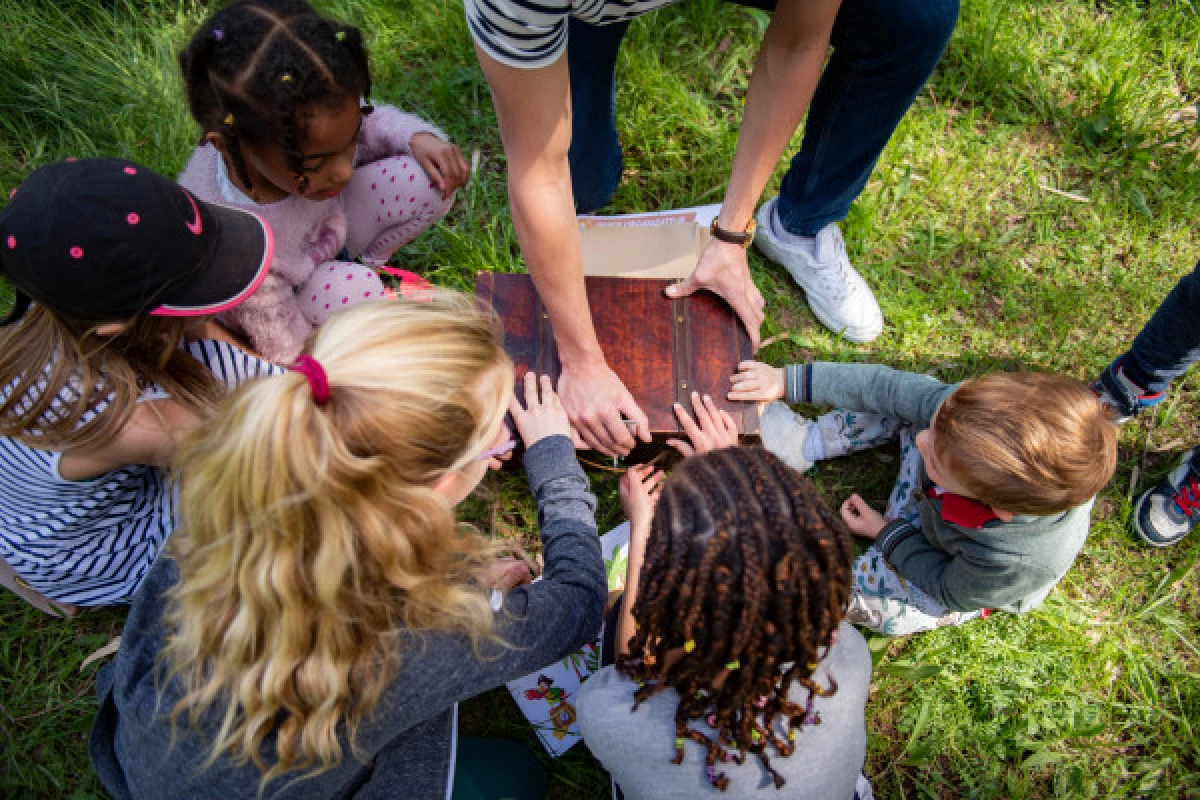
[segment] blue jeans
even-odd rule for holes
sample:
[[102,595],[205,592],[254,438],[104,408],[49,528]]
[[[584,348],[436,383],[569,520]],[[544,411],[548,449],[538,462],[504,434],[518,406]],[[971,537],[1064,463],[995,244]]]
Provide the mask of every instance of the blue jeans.
[[1194,363],[1200,360],[1200,262],[1194,270],[1181,278],[1137,336],[1130,350],[1118,359],[1126,376],[1149,394],[1166,391],[1172,379],[1182,374]]
[[[814,235],[828,223],[843,219],[867,181],[882,150],[938,62],[957,21],[959,0],[843,0],[832,31],[833,53],[819,81],[809,111],[801,150],[795,154],[781,187],[778,211],[786,230],[799,235]],[[569,156],[576,207],[582,213],[605,206],[618,184],[624,164],[614,122],[616,54],[629,23],[596,26],[570,18],[568,32],[568,60],[572,101],[572,140]],[[775,0],[744,0],[743,4],[772,10]]]

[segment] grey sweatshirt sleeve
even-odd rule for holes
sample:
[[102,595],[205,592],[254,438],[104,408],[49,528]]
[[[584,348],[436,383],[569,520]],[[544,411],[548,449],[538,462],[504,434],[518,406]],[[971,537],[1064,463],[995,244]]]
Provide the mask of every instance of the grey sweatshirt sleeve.
[[576,460],[572,444],[566,436],[553,436],[535,443],[525,454],[525,464],[538,505],[545,566],[541,581],[509,591],[496,617],[495,640],[482,640],[476,650],[467,636],[451,632],[406,633],[401,640],[401,669],[382,697],[372,718],[375,724],[363,727],[361,742],[369,752],[383,746],[396,735],[464,700],[556,661],[595,637],[602,621],[607,585],[594,518],[595,498],[588,490],[588,480]]
[[947,396],[957,388],[957,384],[945,384],[929,376],[895,370],[882,365],[816,362],[785,367],[786,400],[792,404],[807,403],[859,411],[869,411],[898,417],[920,428],[928,427],[930,419]]

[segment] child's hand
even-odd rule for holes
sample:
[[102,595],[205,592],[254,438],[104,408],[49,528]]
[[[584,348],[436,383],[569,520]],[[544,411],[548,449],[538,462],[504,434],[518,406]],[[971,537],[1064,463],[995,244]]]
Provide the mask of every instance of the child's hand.
[[654,469],[652,465],[645,464],[631,467],[621,476],[618,486],[620,502],[631,525],[631,532],[648,532],[664,475],[662,472]]
[[783,399],[786,395],[785,386],[785,368],[777,368],[755,361],[744,361],[738,364],[738,372],[731,376],[732,388],[727,397],[732,401],[767,402]]
[[541,397],[539,401],[538,381],[533,372],[529,370],[524,379],[525,408],[514,396],[510,398],[509,408],[520,435],[527,449],[539,441],[550,436],[559,435],[572,436],[569,420],[558,396],[553,389],[550,377],[544,375],[540,377]]
[[478,580],[483,588],[492,588],[507,591],[517,586],[530,583],[532,579],[528,564],[520,558],[506,557],[497,559],[489,564]]
[[459,148],[453,144],[445,141],[428,132],[420,132],[413,135],[409,145],[413,156],[428,175],[430,179],[442,193],[443,199],[448,199],[456,189],[466,184],[469,176],[469,167]]
[[705,395],[702,400],[698,392],[692,392],[692,403],[698,425],[679,402],[674,405],[674,411],[691,443],[677,439],[671,439],[666,443],[677,450],[685,457],[727,447],[738,446],[738,434],[735,421],[727,412],[718,408],[710,396]]
[[852,494],[842,505],[840,509],[841,517],[853,534],[869,539],[874,540],[887,524],[887,519],[880,513],[872,508],[857,494]]

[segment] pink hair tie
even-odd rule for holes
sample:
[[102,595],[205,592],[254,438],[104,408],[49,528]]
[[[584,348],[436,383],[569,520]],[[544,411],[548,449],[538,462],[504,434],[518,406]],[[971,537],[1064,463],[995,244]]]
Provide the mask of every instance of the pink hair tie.
[[307,354],[301,354],[290,368],[304,376],[310,385],[314,401],[318,406],[322,406],[328,402],[331,396],[327,375],[322,365],[313,357]]

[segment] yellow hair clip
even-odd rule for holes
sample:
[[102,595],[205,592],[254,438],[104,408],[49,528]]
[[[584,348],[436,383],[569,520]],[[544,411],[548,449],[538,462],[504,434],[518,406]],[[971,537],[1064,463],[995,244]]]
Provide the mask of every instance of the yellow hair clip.
[[233,114],[228,114],[223,121],[226,126],[233,127],[235,119]]
[[689,654],[695,650],[696,644],[694,640],[688,639],[690,640],[686,641],[683,647],[684,651]]
[[725,669],[729,671],[735,671],[740,669],[740,661],[735,659],[725,665]]
[[284,73],[281,77],[281,82],[290,82],[292,79],[292,75],[289,73]]

